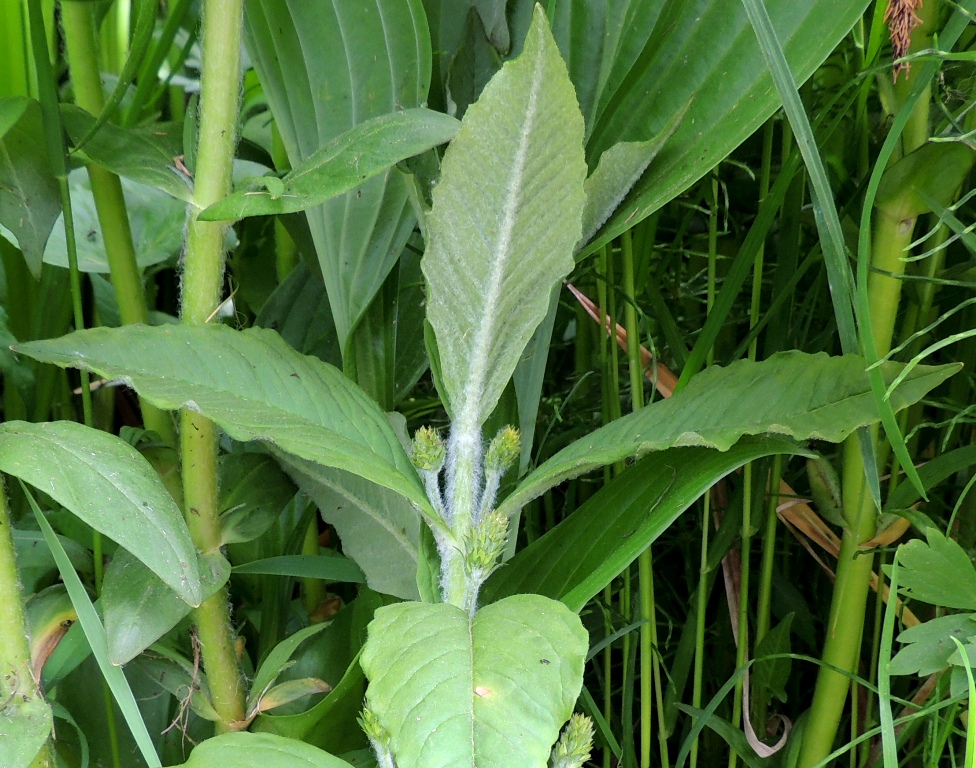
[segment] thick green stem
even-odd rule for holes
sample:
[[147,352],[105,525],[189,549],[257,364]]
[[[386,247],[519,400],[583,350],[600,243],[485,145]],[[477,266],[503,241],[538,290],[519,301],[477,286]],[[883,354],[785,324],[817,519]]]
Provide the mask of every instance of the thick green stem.
[[[0,604],[3,608],[0,612],[0,702],[28,701],[41,695],[33,676],[32,662],[20,585],[16,564],[11,521],[3,481],[0,477]],[[46,768],[56,766],[49,740],[31,763],[32,768]]]
[[[118,176],[95,164],[88,164],[88,172],[122,324],[147,323],[148,314],[141,274],[137,264],[135,249],[121,183]],[[95,25],[90,5],[86,3],[67,3],[62,8],[62,18],[76,104],[94,115],[98,115],[104,107],[104,93],[99,75]],[[158,433],[165,443],[175,445],[176,437],[171,416],[140,398],[140,403],[146,427]]]
[[[859,544],[873,537],[876,523],[876,511],[866,484],[860,445],[856,435],[846,441],[844,447],[844,484],[843,495],[845,514],[849,522],[842,539],[824,649],[821,658],[824,663],[853,674],[856,669],[873,558],[866,555],[858,556]],[[810,716],[805,730],[799,768],[810,768],[820,762],[831,752],[851,681],[847,676],[825,666],[820,669]]]
[[[197,325],[205,324],[219,305],[223,276],[225,223],[198,221],[198,213],[224,197],[231,189],[233,160],[236,143],[241,70],[242,0],[206,0],[203,9],[203,63],[195,185],[186,244],[182,302],[182,322]],[[217,430],[213,423],[195,413],[182,410],[180,436],[187,521],[195,544],[204,554],[219,549],[220,537],[217,450]],[[244,688],[234,645],[226,587],[195,609],[194,616],[214,707],[220,718],[215,727],[219,733],[239,728],[244,716]]]

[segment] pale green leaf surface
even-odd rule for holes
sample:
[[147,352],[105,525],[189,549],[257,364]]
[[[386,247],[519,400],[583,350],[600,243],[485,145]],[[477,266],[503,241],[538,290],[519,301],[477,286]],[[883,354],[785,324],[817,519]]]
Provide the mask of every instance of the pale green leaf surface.
[[60,211],[60,193],[47,156],[39,103],[22,97],[0,100],[0,229],[6,229],[14,238],[35,278],[40,277],[44,247]]
[[52,732],[53,717],[50,706],[38,695],[25,701],[10,701],[0,712],[0,764],[7,768],[28,768]]
[[[138,268],[143,269],[174,257],[181,252],[186,218],[186,204],[155,188],[123,178],[121,182],[126,203]],[[87,171],[79,168],[68,175],[74,221],[79,271],[108,274],[110,270],[101,227]],[[68,268],[68,258],[62,216],[44,248],[44,262],[63,268]]]
[[207,739],[193,749],[188,761],[177,768],[276,768],[350,768],[348,763],[313,746],[291,739],[267,733],[236,732],[224,734]]
[[0,425],[0,471],[18,477],[42,491],[92,527],[115,541],[138,558],[183,599],[194,606],[202,601],[201,582],[196,553],[181,513],[153,469],[133,447],[112,435],[71,422],[54,422],[35,424],[14,421]]
[[899,551],[899,581],[902,591],[911,598],[942,607],[976,611],[976,571],[965,550],[954,540],[945,536],[935,528],[926,528],[927,543],[917,538],[902,546]]
[[[119,549],[105,573],[101,598],[110,661],[116,665],[122,665],[130,661],[170,630],[191,611],[191,606],[181,599],[151,571],[125,549]],[[200,556],[200,571],[202,583],[201,599],[205,600],[218,591],[226,582],[230,574],[230,565],[222,555],[215,553]]]
[[221,325],[150,327],[135,325],[117,329],[91,329],[58,339],[19,345],[18,352],[65,367],[81,367],[108,378],[123,377],[141,395],[160,408],[190,408],[215,421],[235,440],[265,440],[292,454],[322,465],[337,467],[366,478],[427,508],[428,502],[413,467],[385,417],[375,404],[334,367],[296,352],[275,333],[264,329],[248,329],[239,333]]
[[686,111],[681,109],[656,137],[647,141],[637,142],[624,142],[614,145],[601,156],[596,168],[586,180],[584,186],[586,198],[583,216],[581,245],[588,242],[619,206],[647,168],[663,145],[678,126]]
[[354,190],[365,182],[399,162],[450,141],[456,133],[459,123],[452,117],[423,108],[414,108],[386,114],[361,123],[336,137],[304,160],[283,178],[281,190],[240,190],[206,209],[199,217],[203,220],[240,219],[248,216],[281,214],[301,211],[323,203],[340,194]]
[[256,703],[254,712],[266,712],[290,703],[316,694],[327,693],[331,690],[331,686],[323,680],[316,678],[302,678],[283,682],[272,687]]
[[533,331],[545,317],[551,288],[573,268],[572,251],[580,236],[585,170],[582,149],[583,123],[565,67],[550,34],[544,12],[539,9],[520,58],[505,65],[466,113],[461,128],[444,157],[441,180],[433,190],[433,206],[427,221],[429,242],[422,266],[428,285],[428,318],[436,334],[449,410],[455,414],[456,428],[468,435],[479,427],[493,410]]
[[[917,674],[921,676],[926,676],[940,671],[949,666],[949,658],[958,651],[952,637],[964,642],[969,638],[976,636],[976,616],[969,614],[957,614],[935,618],[916,626],[905,629],[897,638],[899,642],[905,644],[891,660],[889,671],[893,675]],[[899,577],[904,572],[899,565]]]
[[314,465],[285,456],[278,456],[295,481],[316,503],[324,520],[334,527],[343,543],[343,550],[363,571],[368,585],[376,591],[407,599],[419,599],[416,575],[421,522],[419,514],[406,498],[348,472]]
[[[182,143],[183,126],[179,124],[154,122],[146,127],[126,128],[110,123],[105,124],[84,144],[84,154],[92,161],[121,177],[161,190],[182,201],[189,202],[192,197],[190,179],[177,168],[175,161],[183,154]],[[86,134],[96,121],[85,109],[69,104],[61,104],[61,115],[65,129],[73,141],[77,141]]]
[[[330,140],[370,118],[424,104],[429,86],[431,66],[430,37],[421,0],[364,0],[356,2],[289,0],[246,0],[245,5],[245,39],[292,166],[297,167]],[[342,347],[388,275],[415,226],[407,185],[400,173],[392,169],[365,182],[356,189],[306,212]]]
[[581,687],[588,637],[577,615],[559,603],[537,595],[518,595],[480,609],[471,620],[467,612],[448,604],[401,603],[379,609],[369,627],[369,636],[360,661],[369,680],[367,703],[391,737],[390,746],[398,765],[419,768],[474,766],[481,768],[544,768],[563,723],[570,717]]
[[[619,460],[677,446],[702,446],[726,450],[743,436],[767,433],[782,435],[801,440],[812,439],[840,442],[857,428],[880,420],[863,360],[857,356],[830,357],[824,353],[810,354],[790,350],[759,362],[740,360],[726,367],[712,366],[693,378],[688,386],[672,397],[650,405],[605,426],[565,448],[530,474],[498,509],[510,514],[558,482]],[[897,411],[912,404],[959,369],[955,364],[917,369],[892,396],[892,407]],[[882,367],[885,379],[890,382],[903,366],[889,362]]]
[[771,455],[804,452],[795,442],[781,438],[745,438],[725,452],[702,448],[675,448],[645,459],[627,470],[589,499],[564,521],[518,553],[489,579],[482,591],[483,600],[490,601],[523,592],[537,593],[562,601],[573,610],[579,610],[627,567],[690,506],[717,481],[749,461]]

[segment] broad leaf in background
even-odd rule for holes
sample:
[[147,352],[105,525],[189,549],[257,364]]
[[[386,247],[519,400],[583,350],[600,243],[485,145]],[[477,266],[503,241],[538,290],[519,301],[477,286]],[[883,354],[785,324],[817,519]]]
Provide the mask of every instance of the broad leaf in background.
[[270,177],[256,179],[266,189],[240,190],[211,206],[200,215],[201,220],[239,219],[250,216],[283,214],[306,210],[363,185],[365,181],[387,170],[397,163],[451,141],[460,123],[452,117],[423,108],[414,108],[386,114],[359,124],[331,140],[291,170],[284,178]]
[[750,461],[776,454],[804,453],[795,442],[781,438],[745,438],[725,452],[702,448],[674,448],[646,458],[620,475],[589,499],[564,521],[518,553],[489,579],[482,591],[483,600],[490,601],[523,592],[537,593],[560,600],[577,612],[626,568],[689,507],[718,480]]
[[[329,141],[367,119],[424,104],[430,80],[430,40],[421,0],[365,0],[361,2],[306,2],[302,0],[246,0],[245,5],[245,38],[292,167],[297,167]],[[306,212],[328,293],[341,346],[346,350],[347,340],[391,270],[415,225],[404,178],[392,169],[362,184],[359,188]]]
[[303,354],[312,355],[339,368],[342,364],[341,352],[327,295],[321,276],[308,267],[304,262],[299,262],[279,285],[265,303],[255,320],[255,325],[277,331],[290,345]]
[[0,471],[18,477],[42,491],[92,527],[115,541],[138,558],[181,598],[191,605],[200,605],[203,595],[196,553],[181,513],[153,469],[133,447],[115,436],[71,422],[30,423],[8,422],[0,425]]
[[[559,482],[622,459],[679,446],[703,446],[726,450],[744,435],[775,433],[801,440],[820,439],[838,443],[857,428],[880,420],[862,358],[855,356],[829,357],[825,353],[811,354],[791,350],[758,362],[740,360],[726,367],[713,366],[698,374],[685,389],[672,397],[650,405],[605,426],[565,448],[531,473],[500,506],[499,510],[512,515],[526,503]],[[909,406],[959,370],[958,364],[916,368],[890,398],[895,411]],[[889,383],[905,366],[889,362],[883,366],[884,379]]]
[[270,768],[351,768],[350,764],[315,747],[290,739],[266,733],[233,732],[207,739],[193,749],[190,759],[176,768]]
[[[710,171],[777,109],[780,102],[740,0],[693,0],[677,3],[660,0],[602,0],[595,11],[593,0],[561,0],[555,7],[553,30],[567,61],[588,122],[587,159],[592,169],[604,152],[620,142],[646,141],[657,135],[687,103],[688,112],[623,205],[586,250],[590,252],[645,218]],[[798,84],[807,79],[863,14],[868,0],[839,4],[830,0],[767,0],[766,5]],[[603,34],[591,32],[594,24]]]
[[583,124],[564,65],[551,38],[544,12],[539,8],[520,58],[506,65],[489,83],[478,102],[467,110],[461,128],[444,157],[441,180],[434,189],[433,206],[428,219],[428,244],[422,267],[428,283],[428,318],[437,338],[448,410],[454,414],[455,430],[468,435],[479,428],[496,405],[532,333],[547,313],[551,288],[573,268],[572,250],[580,236],[585,170],[582,148]]
[[80,367],[110,378],[122,377],[150,402],[164,409],[190,408],[218,423],[234,440],[267,440],[285,451],[313,462],[343,469],[386,487],[429,509],[425,493],[407,455],[385,416],[363,392],[332,366],[296,352],[275,333],[262,328],[237,332],[220,325],[150,327],[134,325],[116,329],[95,329],[74,333],[60,339],[22,344],[16,350],[35,358],[65,367]]
[[44,247],[60,211],[60,193],[47,156],[39,103],[24,97],[14,97],[0,100],[0,237],[11,234],[13,243],[19,247],[34,277],[40,278]]
[[580,107],[585,119],[588,137],[592,130],[599,109],[603,107],[608,96],[614,92],[640,52],[663,11],[664,3],[644,0],[560,0],[555,6],[551,15],[553,34],[565,59],[580,102]]
[[220,456],[220,470],[221,544],[253,541],[266,531],[278,518],[286,504],[294,497],[296,488],[272,457],[262,453],[238,451]]
[[[138,267],[142,269],[176,257],[181,253],[186,219],[186,204],[153,187],[123,179],[122,186],[126,202]],[[68,175],[74,221],[79,271],[109,274],[110,270],[101,228],[87,172],[82,168]],[[69,267],[62,217],[58,218],[58,225],[53,231],[44,250],[44,262],[63,268]]]
[[[191,611],[190,606],[182,600],[151,571],[124,549],[119,549],[105,573],[101,597],[105,631],[107,637],[109,657],[113,664],[122,665],[130,661],[174,627]],[[200,556],[200,571],[202,582],[201,596],[204,601],[218,591],[226,582],[230,574],[230,563],[218,552]]]
[[410,502],[403,496],[347,472],[315,465],[279,454],[280,461],[303,491],[313,499],[324,520],[335,528],[343,544],[343,551],[363,569],[368,584],[373,590],[405,599],[419,599],[416,577],[421,518]]
[[544,768],[563,723],[570,717],[581,688],[588,637],[577,615],[558,602],[536,595],[518,595],[480,609],[473,617],[455,606],[444,604],[401,603],[379,609],[372,623],[360,662],[369,680],[366,703],[390,737],[390,748],[398,766],[478,766],[482,768]]

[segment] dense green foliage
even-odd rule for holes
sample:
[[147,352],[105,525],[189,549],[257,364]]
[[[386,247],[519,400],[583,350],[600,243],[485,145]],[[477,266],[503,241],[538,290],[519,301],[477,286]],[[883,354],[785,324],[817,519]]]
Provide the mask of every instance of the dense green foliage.
[[0,521],[0,766],[13,767],[347,768],[696,766],[943,765],[976,755],[971,667],[976,656],[976,521],[972,402],[976,348],[971,188],[976,4],[875,0],[202,0],[15,0],[0,9],[0,320],[2,391]]

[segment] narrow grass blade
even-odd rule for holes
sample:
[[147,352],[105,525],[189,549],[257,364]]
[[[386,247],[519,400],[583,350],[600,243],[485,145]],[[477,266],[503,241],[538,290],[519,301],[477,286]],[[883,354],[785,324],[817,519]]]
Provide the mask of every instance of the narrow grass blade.
[[112,665],[109,659],[107,639],[104,628],[88,595],[58,538],[25,485],[21,484],[22,489],[30,504],[37,522],[56,561],[61,575],[97,662],[118,704],[145,761],[150,768],[161,768],[162,764],[157,754],[132,692],[121,668]]

